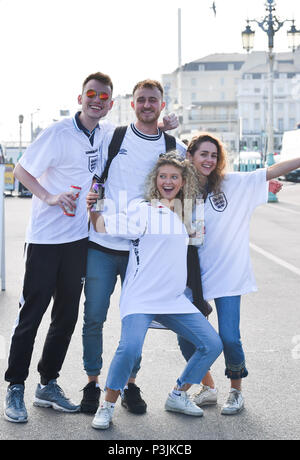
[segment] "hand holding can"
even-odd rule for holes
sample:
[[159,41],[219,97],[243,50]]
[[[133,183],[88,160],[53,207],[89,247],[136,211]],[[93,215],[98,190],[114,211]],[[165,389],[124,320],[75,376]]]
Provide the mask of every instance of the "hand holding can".
[[76,203],[78,199],[80,194],[81,188],[82,187],[70,185],[70,191],[69,191],[72,195],[72,197],[74,201],[74,207],[72,210],[70,207],[65,205],[65,209],[64,214],[71,217],[75,216],[76,212],[76,206],[75,201]]
[[104,192],[103,185],[99,183],[95,182],[92,187],[93,191],[98,194],[98,197],[95,203],[92,205],[91,210],[93,212],[101,212],[103,209],[103,198]]

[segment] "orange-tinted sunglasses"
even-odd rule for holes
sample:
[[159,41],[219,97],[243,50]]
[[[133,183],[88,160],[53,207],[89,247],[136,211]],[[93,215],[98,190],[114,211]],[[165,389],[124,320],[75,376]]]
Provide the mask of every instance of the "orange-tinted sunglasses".
[[86,93],[85,93],[88,98],[92,99],[96,96],[98,96],[100,100],[108,100],[109,98],[109,94],[105,92],[98,92],[94,90],[90,89],[91,90],[87,90]]

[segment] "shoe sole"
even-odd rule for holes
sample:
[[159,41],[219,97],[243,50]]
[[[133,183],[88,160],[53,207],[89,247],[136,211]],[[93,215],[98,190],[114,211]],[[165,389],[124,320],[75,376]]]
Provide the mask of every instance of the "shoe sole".
[[14,423],[26,423],[28,422],[28,418],[21,420],[19,420],[13,419],[6,414],[4,412],[4,418],[8,421]]
[[203,416],[203,412],[195,413],[194,411],[193,413],[188,411],[178,409],[170,407],[170,406],[165,405],[165,410],[168,411],[174,412],[181,413],[185,415],[189,415],[198,417],[202,417]]
[[194,400],[194,402],[198,407],[202,407],[216,405],[217,403],[217,401],[206,402],[196,403]]
[[92,422],[92,427],[95,429],[99,429],[101,430],[108,429],[110,425],[110,423],[111,423],[113,422],[108,422],[108,424],[104,425],[97,425],[96,423]]
[[226,408],[224,411],[222,408],[221,413],[221,414],[226,416],[226,415],[230,416],[231,415],[235,415],[239,413],[244,409],[244,404],[242,407],[234,411],[230,411],[226,412]]
[[49,401],[43,400],[41,400],[37,398],[34,399],[33,405],[37,407],[50,408],[51,408],[58,411],[70,413],[76,413],[80,411],[80,407],[79,407],[75,409],[68,409],[58,405],[57,403]]
[[125,408],[131,413],[138,414],[136,415],[141,415],[145,413],[146,413],[147,407],[148,406],[144,407],[141,407],[137,409],[130,409],[128,405],[122,400],[121,403],[121,405]]

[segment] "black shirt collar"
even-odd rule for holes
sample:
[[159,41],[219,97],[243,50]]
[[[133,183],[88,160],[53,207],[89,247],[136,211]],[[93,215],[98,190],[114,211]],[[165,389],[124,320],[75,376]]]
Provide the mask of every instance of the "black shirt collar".
[[88,130],[82,123],[79,116],[80,116],[81,112],[79,110],[75,115],[75,117],[76,123],[79,129],[83,131],[85,135],[89,138],[91,145],[93,145],[94,139],[94,135],[97,128],[100,129],[100,127],[98,123],[95,128],[91,131]]

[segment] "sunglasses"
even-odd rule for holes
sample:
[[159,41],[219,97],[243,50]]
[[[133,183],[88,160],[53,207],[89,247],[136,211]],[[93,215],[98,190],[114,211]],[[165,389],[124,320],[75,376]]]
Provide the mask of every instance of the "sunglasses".
[[88,98],[92,99],[96,96],[98,96],[100,100],[105,101],[109,99],[109,94],[105,92],[98,92],[94,90],[90,89],[92,90],[87,90],[86,93],[85,93]]

